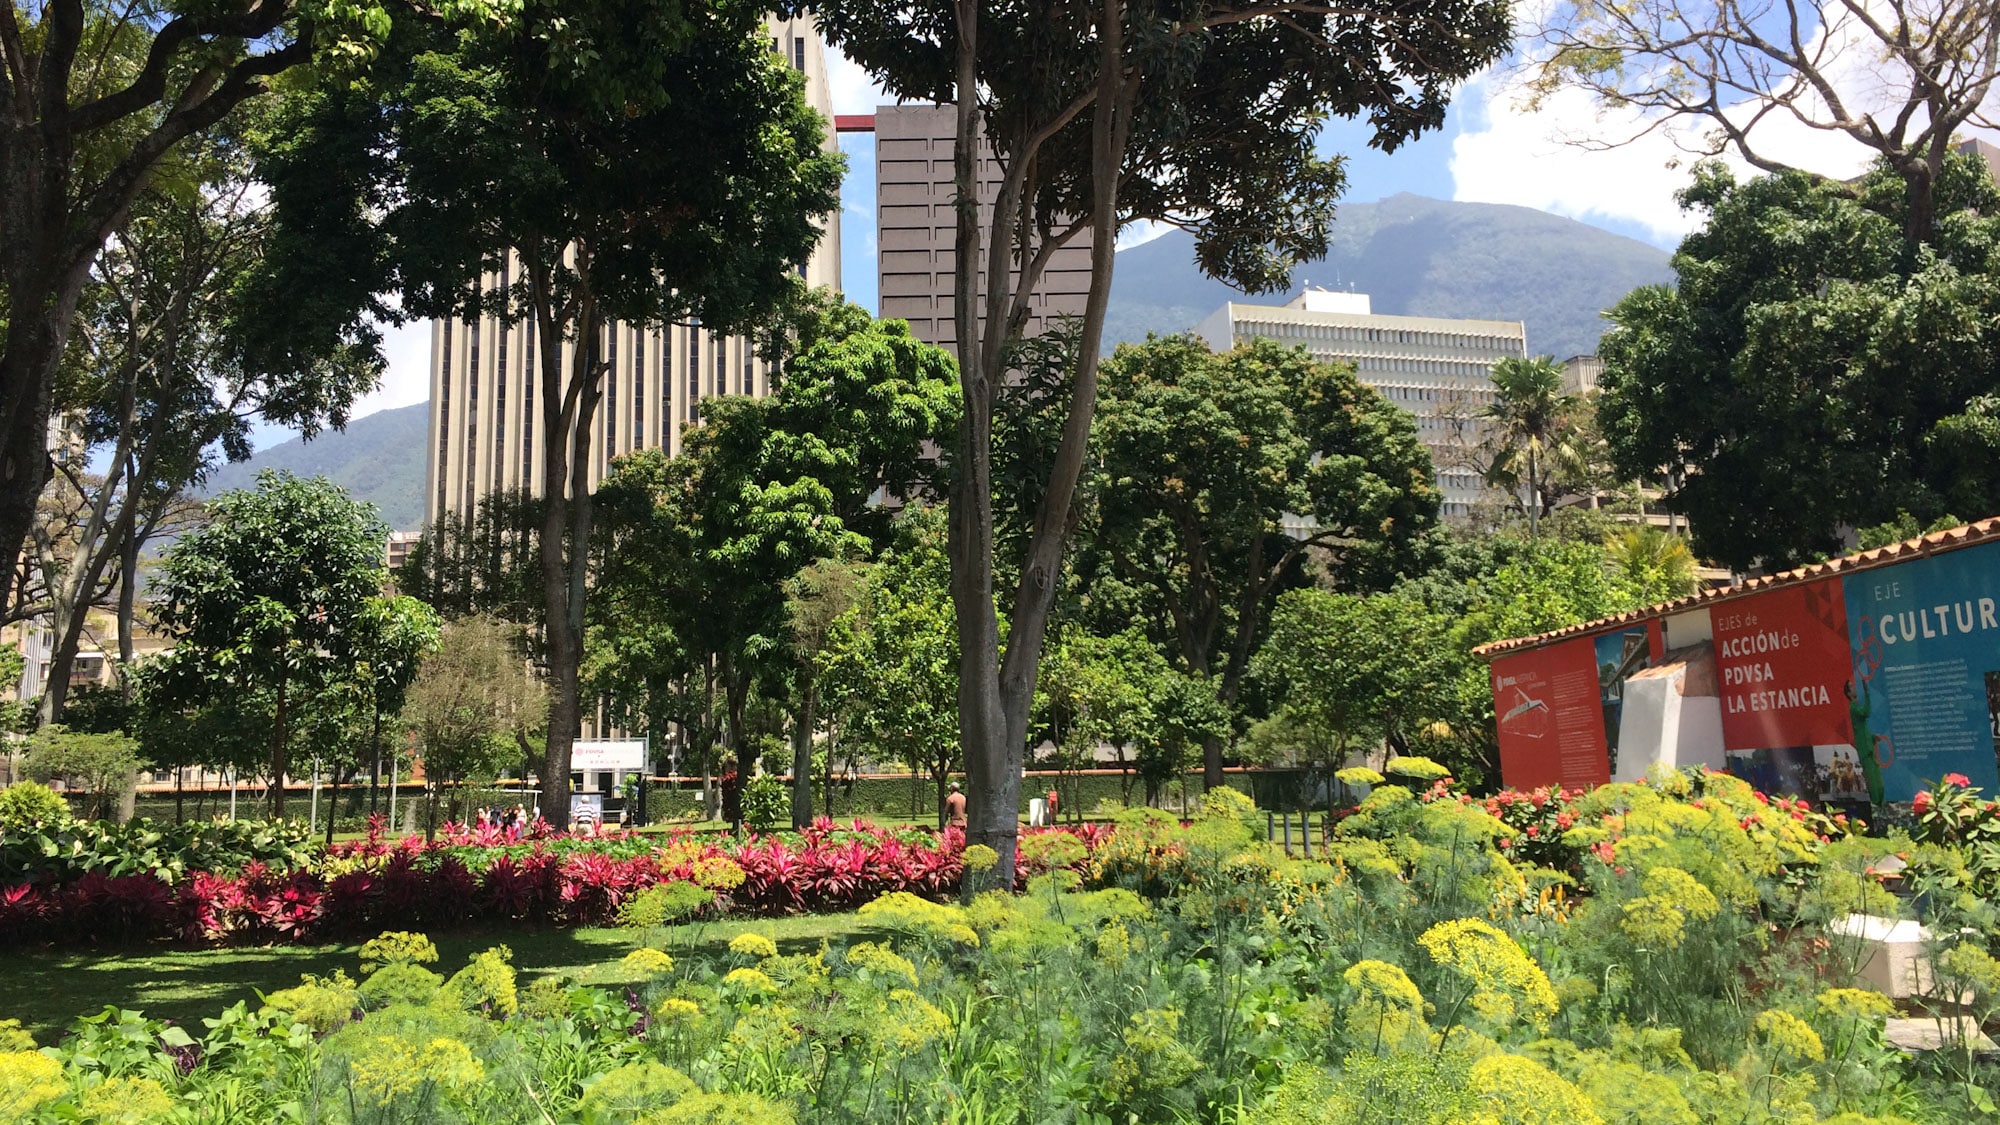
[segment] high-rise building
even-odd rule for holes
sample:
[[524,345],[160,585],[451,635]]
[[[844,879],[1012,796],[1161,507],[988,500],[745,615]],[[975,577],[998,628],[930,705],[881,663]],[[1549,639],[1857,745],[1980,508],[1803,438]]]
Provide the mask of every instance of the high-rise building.
[[[548,342],[537,339],[533,321],[510,325],[487,315],[476,320],[451,319],[433,322],[430,368],[430,416],[425,500],[427,524],[447,513],[469,518],[484,495],[523,488],[540,495],[545,441],[537,357]],[[770,371],[745,338],[710,334],[697,324],[647,328],[613,323],[597,343],[609,366],[595,418],[589,464],[580,467],[591,489],[607,474],[612,459],[639,449],[661,448],[678,453],[681,426],[699,422],[699,400],[709,396],[768,393]],[[810,19],[770,22],[771,49],[804,74],[807,102],[827,120],[826,148],[834,148],[832,103],[822,44]],[[837,212],[801,273],[808,285],[839,288],[841,271]],[[511,263],[482,284],[508,285]],[[574,342],[563,342],[564,365]]]
[[1487,490],[1466,456],[1477,439],[1477,412],[1493,401],[1491,370],[1500,359],[1526,356],[1525,328],[1518,321],[1468,320],[1373,314],[1368,295],[1310,289],[1284,306],[1227,303],[1194,328],[1212,348],[1225,349],[1262,337],[1287,346],[1304,345],[1316,360],[1352,363],[1361,381],[1416,417],[1419,436],[1433,455],[1446,518],[1470,516]]
[[[957,108],[947,105],[916,104],[878,107],[874,119],[878,205],[878,284],[880,316],[908,320],[916,338],[957,353],[954,315],[956,218],[954,168]],[[1091,240],[1087,228],[1053,254],[1030,299],[1031,316],[1025,334],[1035,335],[1059,315],[1082,315],[1089,286]],[[983,216],[989,216],[1002,178],[997,160],[984,147],[977,168],[978,199]]]

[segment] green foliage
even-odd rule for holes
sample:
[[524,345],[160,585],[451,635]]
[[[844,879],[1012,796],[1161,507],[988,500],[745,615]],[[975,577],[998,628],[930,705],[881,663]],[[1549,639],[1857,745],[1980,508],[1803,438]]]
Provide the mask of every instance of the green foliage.
[[116,814],[118,801],[136,785],[137,772],[147,764],[137,753],[137,742],[122,732],[95,734],[73,732],[58,725],[41,728],[31,739],[24,764],[27,774],[39,781],[61,780],[67,787],[86,794],[83,813],[86,819],[103,819]]
[[306,826],[289,822],[244,820],[231,823],[191,822],[170,824],[139,818],[120,825],[104,821],[73,821],[66,818],[31,828],[0,827],[0,882],[42,877],[61,884],[92,871],[110,877],[153,873],[172,883],[195,871],[233,872],[255,862],[281,871],[308,867],[313,857]]
[[1336,594],[1320,589],[1301,589],[1281,595],[1273,614],[1269,637],[1253,662],[1253,671],[1298,727],[1310,733],[1315,760],[1339,763],[1353,750],[1385,742],[1398,749],[1409,747],[1421,727],[1449,713],[1460,664],[1453,659],[1452,621],[1412,598],[1393,593],[1373,595]]
[[744,787],[742,796],[744,823],[761,831],[789,822],[790,797],[783,783],[774,775],[762,774],[749,780]]
[[2000,261],[1995,256],[2000,190],[1977,155],[1952,154],[1935,183],[1937,221],[1921,245],[1908,234],[1908,187],[1899,171],[1879,163],[1852,185],[1794,171],[1739,182],[1719,165],[1704,165],[1681,200],[1708,213],[1707,223],[1684,240],[1674,260],[1678,285],[1642,287],[1610,313],[1617,326],[1603,341],[1602,423],[1620,472],[1635,477],[1669,473],[1668,504],[1689,517],[1696,553],[1742,569],[1759,561],[1772,570],[1837,550],[1840,527],[1873,527],[1906,513],[1921,527],[1951,512],[1984,513],[2000,507],[1992,488],[2000,453],[1993,407],[1996,375],[1995,310],[2000,308]]
[[74,818],[68,802],[46,786],[32,781],[21,781],[0,789],[0,839],[17,839],[39,830],[58,828],[70,822]]

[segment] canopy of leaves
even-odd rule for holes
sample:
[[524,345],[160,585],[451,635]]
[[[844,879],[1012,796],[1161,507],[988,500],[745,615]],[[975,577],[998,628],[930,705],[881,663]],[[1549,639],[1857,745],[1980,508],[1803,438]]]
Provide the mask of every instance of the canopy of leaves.
[[1739,183],[1721,167],[1705,167],[1682,199],[1709,212],[1708,223],[1685,240],[1674,260],[1679,285],[1637,289],[1610,313],[1618,326],[1604,339],[1601,422],[1620,472],[1630,477],[1669,475],[1668,505],[1689,518],[1697,554],[1742,569],[1758,562],[1775,569],[1839,549],[1841,528],[1881,524],[1907,511],[1921,526],[1950,511],[1973,515],[2000,511],[2000,240],[2000,190],[1978,157],[1949,161],[1937,186],[1938,220],[1928,243],[1904,235],[1905,184],[1893,171],[1878,166],[1853,187],[1790,172]]

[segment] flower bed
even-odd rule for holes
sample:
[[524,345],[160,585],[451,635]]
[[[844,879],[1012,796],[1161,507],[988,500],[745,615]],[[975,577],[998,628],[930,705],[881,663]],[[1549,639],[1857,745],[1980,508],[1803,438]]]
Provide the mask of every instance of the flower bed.
[[[848,909],[897,890],[939,900],[956,892],[962,873],[963,833],[884,828],[857,819],[841,826],[823,820],[805,832],[755,836],[742,841],[720,836],[552,835],[516,843],[453,826],[429,844],[414,836],[392,843],[376,832],[365,840],[336,846],[311,865],[285,868],[255,861],[235,872],[198,871],[176,881],[157,873],[111,875],[93,870],[67,882],[31,881],[0,887],[0,941],[92,944],[168,940],[194,944],[304,942],[365,936],[385,929],[450,927],[499,923],[539,926],[605,925],[632,895],[661,883],[688,882],[713,893],[713,911],[777,914]],[[1049,829],[1093,844],[1108,830],[1088,825],[1078,830]]]

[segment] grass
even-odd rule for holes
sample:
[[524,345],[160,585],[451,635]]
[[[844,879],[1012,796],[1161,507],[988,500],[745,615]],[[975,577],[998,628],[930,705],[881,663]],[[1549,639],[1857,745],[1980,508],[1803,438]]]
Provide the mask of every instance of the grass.
[[[326,975],[339,968],[355,974],[359,944],[123,952],[39,952],[11,955],[5,972],[0,972],[0,1018],[16,1018],[45,1045],[73,1020],[113,1005],[185,1024],[198,1034],[201,1022],[240,1000],[256,1004],[257,995],[296,985],[302,974]],[[637,980],[618,963],[637,943],[637,931],[602,928],[517,930],[489,929],[435,935],[441,959],[433,968],[448,976],[478,952],[503,943],[511,949],[523,983],[550,972],[565,974],[580,983],[609,986]],[[864,931],[856,915],[848,913],[764,919],[730,919],[678,929],[670,946],[676,957],[723,958],[730,938],[752,930],[772,938],[786,954],[817,951],[823,938],[835,940]]]

